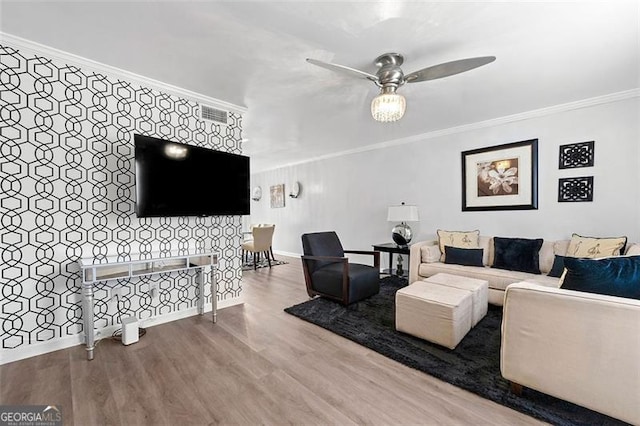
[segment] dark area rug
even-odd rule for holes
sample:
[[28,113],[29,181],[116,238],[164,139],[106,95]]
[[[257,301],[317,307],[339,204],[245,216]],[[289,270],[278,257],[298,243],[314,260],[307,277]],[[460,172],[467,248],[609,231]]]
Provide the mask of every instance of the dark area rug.
[[[269,267],[269,265],[266,259],[260,259],[256,265],[256,269],[262,268]],[[249,262],[245,262],[242,266],[242,270],[245,271],[254,270],[253,262],[251,261]],[[276,260],[272,260],[271,263],[271,267],[275,266],[289,263],[287,262]]]
[[509,392],[509,383],[500,375],[500,330],[503,308],[490,305],[487,316],[469,332],[455,350],[450,350],[395,330],[395,292],[407,284],[406,279],[390,276],[382,279],[380,294],[348,307],[323,298],[318,298],[284,309],[288,313],[322,327],[410,367],[417,369],[466,390],[549,423],[560,425],[624,425],[625,423],[601,414],[530,389],[525,389],[521,398]]

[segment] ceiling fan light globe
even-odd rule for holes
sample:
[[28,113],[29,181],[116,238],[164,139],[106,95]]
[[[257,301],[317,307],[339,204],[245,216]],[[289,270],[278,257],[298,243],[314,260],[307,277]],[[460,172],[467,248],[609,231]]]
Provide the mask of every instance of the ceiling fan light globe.
[[404,96],[394,93],[381,93],[372,100],[371,109],[372,116],[376,121],[383,122],[392,122],[400,120],[404,115],[406,108],[406,102]]

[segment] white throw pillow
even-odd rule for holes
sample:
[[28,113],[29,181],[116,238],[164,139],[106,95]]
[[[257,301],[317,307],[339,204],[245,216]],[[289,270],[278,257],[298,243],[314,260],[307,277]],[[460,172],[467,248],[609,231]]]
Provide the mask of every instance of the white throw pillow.
[[444,262],[445,245],[458,248],[479,248],[479,230],[471,231],[449,231],[437,229],[439,249],[442,254],[440,260]]
[[442,253],[440,251],[439,246],[434,244],[435,245],[426,245],[421,247],[421,258],[422,262],[429,263],[439,262]]

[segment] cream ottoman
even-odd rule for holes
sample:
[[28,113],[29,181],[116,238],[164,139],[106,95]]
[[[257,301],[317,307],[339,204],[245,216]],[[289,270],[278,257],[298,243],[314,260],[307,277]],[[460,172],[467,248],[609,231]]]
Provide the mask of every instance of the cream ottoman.
[[471,278],[444,273],[438,273],[423,280],[427,282],[453,287],[466,290],[472,293],[472,327],[475,327],[480,320],[486,316],[488,308],[488,281],[479,279]]
[[397,291],[395,302],[396,329],[398,330],[449,348],[453,350],[471,328],[472,304],[472,295],[470,291],[452,287],[419,281]]

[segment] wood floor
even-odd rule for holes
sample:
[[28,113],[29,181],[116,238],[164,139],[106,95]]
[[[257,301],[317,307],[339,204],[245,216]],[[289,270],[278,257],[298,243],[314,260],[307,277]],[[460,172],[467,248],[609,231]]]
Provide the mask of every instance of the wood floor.
[[128,347],[106,339],[97,346],[95,360],[86,362],[84,349],[80,346],[0,366],[0,404],[37,404],[61,406],[66,425],[98,425],[275,424],[365,424],[524,425],[541,424],[534,419],[479,397],[400,364],[361,346],[283,312],[283,308],[307,300],[300,260],[278,256],[290,264],[244,272],[243,284],[245,304],[219,310],[217,324],[211,324],[210,315],[193,317],[149,328],[139,343]]

